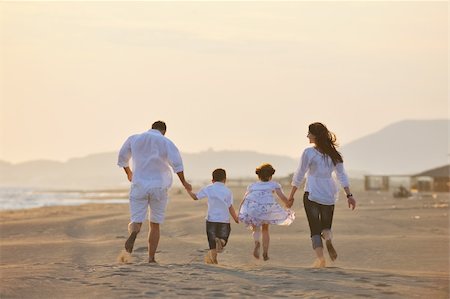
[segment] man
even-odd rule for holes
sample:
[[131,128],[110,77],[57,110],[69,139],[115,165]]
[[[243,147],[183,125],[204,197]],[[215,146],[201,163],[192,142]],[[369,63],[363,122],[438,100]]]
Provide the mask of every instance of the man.
[[[166,124],[161,121],[157,121],[152,125],[152,129],[146,132],[130,136],[123,145],[119,153],[118,161],[118,165],[124,169],[129,181],[131,182],[130,199],[130,207],[131,221],[128,226],[129,237],[125,243],[125,248],[128,253],[132,252],[136,237],[140,230],[143,222],[145,220],[148,208],[150,208],[150,229],[148,241],[148,245],[149,263],[155,263],[155,254],[158,246],[160,235],[160,230],[159,226],[164,220],[166,207],[168,200],[168,190],[172,184],[172,170],[177,174],[181,182],[186,189],[192,191],[192,186],[185,180],[184,176],[182,159],[178,149],[173,142],[164,136],[166,132]],[[129,161],[132,157],[133,165],[131,170],[129,166]]]

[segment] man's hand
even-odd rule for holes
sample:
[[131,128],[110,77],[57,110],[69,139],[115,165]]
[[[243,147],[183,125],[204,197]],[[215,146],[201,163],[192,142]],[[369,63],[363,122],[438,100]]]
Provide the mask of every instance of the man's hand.
[[126,174],[129,181],[132,182],[133,174],[132,169],[131,171],[130,167],[124,167],[124,170]]
[[185,181],[183,183],[184,188],[188,191],[192,191],[192,185]]

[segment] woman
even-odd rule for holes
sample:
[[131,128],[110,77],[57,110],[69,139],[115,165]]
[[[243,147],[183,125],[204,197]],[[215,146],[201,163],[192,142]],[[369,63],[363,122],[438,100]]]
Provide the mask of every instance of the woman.
[[308,139],[314,146],[304,150],[300,160],[299,166],[294,174],[292,182],[292,188],[290,193],[288,207],[291,207],[294,201],[294,195],[306,175],[305,192],[303,198],[304,206],[310,228],[312,245],[317,257],[313,267],[325,267],[325,259],[323,253],[323,246],[322,239],[324,237],[331,260],[337,259],[337,254],[332,244],[332,234],[331,229],[335,203],[338,198],[338,188],[332,176],[332,172],[335,172],[347,196],[349,208],[355,209],[356,201],[351,192],[349,186],[348,178],[344,169],[342,156],[336,149],[336,136],[328,130],[326,126],[321,123],[313,123],[309,125]]

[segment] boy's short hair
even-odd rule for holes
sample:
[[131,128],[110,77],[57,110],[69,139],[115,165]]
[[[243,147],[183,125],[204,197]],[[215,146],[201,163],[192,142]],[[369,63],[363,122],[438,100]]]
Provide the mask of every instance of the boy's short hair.
[[167,128],[165,122],[161,121],[157,121],[152,124],[152,129],[155,129],[161,131],[166,131]]
[[224,169],[218,168],[220,169],[215,169],[212,173],[212,178],[214,182],[218,182],[222,181],[226,179],[226,171]]
[[270,164],[266,163],[265,163],[257,167],[255,172],[258,176],[261,181],[269,181],[275,172],[275,169]]

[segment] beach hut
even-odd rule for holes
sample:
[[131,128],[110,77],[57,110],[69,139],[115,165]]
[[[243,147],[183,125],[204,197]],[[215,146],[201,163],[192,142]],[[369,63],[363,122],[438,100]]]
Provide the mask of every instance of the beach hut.
[[420,192],[450,192],[450,164],[449,164],[422,172],[412,176],[411,175],[412,185],[413,188]]

